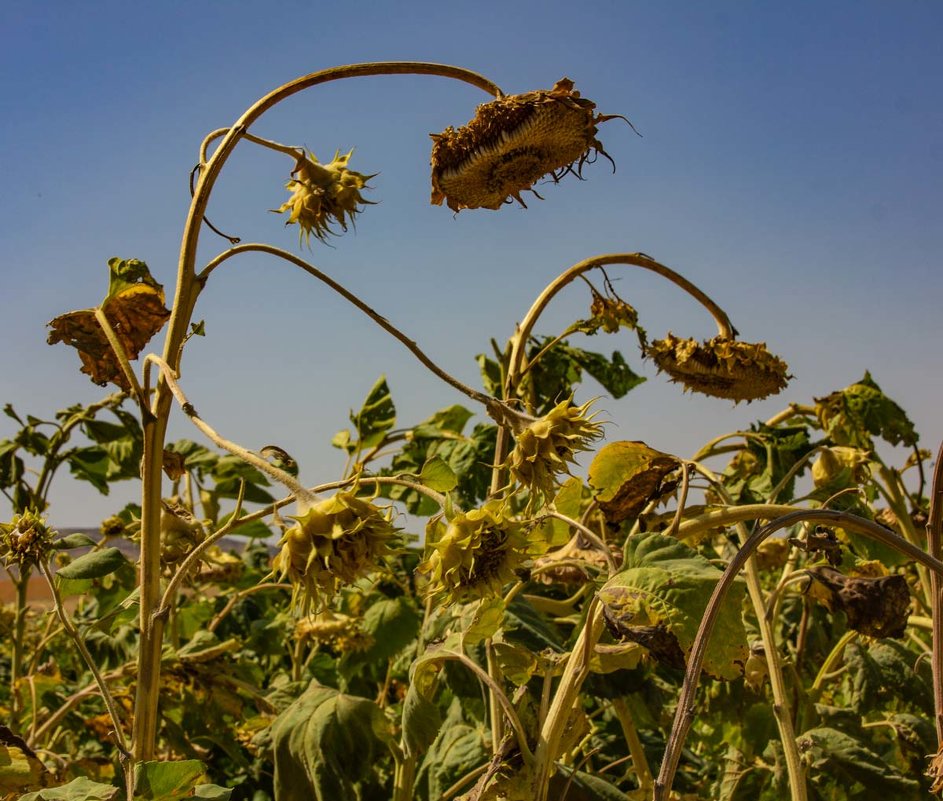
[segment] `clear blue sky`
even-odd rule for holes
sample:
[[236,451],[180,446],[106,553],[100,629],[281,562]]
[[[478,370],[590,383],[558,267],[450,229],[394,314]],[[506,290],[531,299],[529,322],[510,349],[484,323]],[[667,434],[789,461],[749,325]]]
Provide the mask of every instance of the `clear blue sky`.
[[[474,354],[507,337],[539,291],[555,275],[583,257],[611,251],[644,251],[686,275],[724,306],[745,339],[764,341],[788,362],[796,378],[783,395],[749,406],[682,394],[641,361],[629,337],[588,340],[591,349],[620,349],[651,380],[620,401],[602,398],[611,435],[689,456],[705,440],[853,382],[866,370],[912,414],[927,448],[941,440],[943,191],[943,5],[932,2],[693,2],[257,3],[235,2],[5,2],[0,6],[0,271],[0,400],[39,416],[104,394],[79,373],[74,350],[45,345],[45,322],[66,310],[93,306],[104,295],[108,257],[142,258],[172,296],[177,251],[188,202],[187,176],[204,133],[230,123],[259,96],[293,77],[337,64],[388,59],[445,61],[483,72],[509,93],[549,87],[564,74],[605,113],[625,113],[644,136],[640,139],[618,120],[601,127],[601,139],[619,167],[614,175],[603,161],[586,169],[587,181],[550,186],[525,210],[451,212],[428,204],[428,133],[464,123],[487,97],[471,87],[437,78],[400,77],[357,79],[310,90],[267,114],[253,131],[329,158],[335,149],[356,147],[352,168],[379,174],[356,231],[311,251],[310,258],[398,324],[461,379],[478,382]],[[462,399],[416,364],[403,348],[300,272],[266,259],[249,257],[218,272],[197,310],[208,331],[185,355],[183,385],[202,415],[222,433],[253,449],[276,442],[298,458],[309,483],[335,478],[341,460],[328,442],[381,372],[388,376],[404,425]],[[227,232],[297,250],[296,233],[267,211],[282,203],[289,160],[244,143],[231,160],[211,202],[210,218]],[[625,270],[617,286],[651,333],[710,337],[712,321],[681,293],[653,276]],[[61,525],[95,524],[135,493],[129,485],[107,499],[65,478],[54,493],[53,521]],[[575,289],[551,309],[543,333],[586,314],[586,293]],[[226,243],[206,231],[201,241],[201,262],[221,251]],[[201,437],[177,415],[171,436]],[[12,421],[1,419],[0,437],[12,435]]]

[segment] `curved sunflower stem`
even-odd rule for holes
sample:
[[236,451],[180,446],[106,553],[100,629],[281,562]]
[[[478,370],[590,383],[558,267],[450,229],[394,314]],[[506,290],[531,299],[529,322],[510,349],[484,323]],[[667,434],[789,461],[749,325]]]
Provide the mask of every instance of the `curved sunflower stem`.
[[[251,106],[225,132],[210,158],[201,166],[192,197],[180,247],[175,297],[164,343],[163,358],[175,375],[179,375],[182,344],[186,339],[196,300],[202,287],[195,272],[198,241],[210,196],[223,166],[244,134],[265,112],[283,100],[313,86],[347,78],[377,75],[406,74],[439,76],[466,82],[495,97],[503,95],[498,86],[479,74],[455,66],[423,62],[377,62],[340,66],[308,74],[274,89]],[[160,657],[163,635],[163,620],[152,616],[160,601],[160,527],[163,448],[172,401],[172,394],[166,380],[160,380],[148,414],[143,415],[142,496],[141,530],[139,683],[135,701],[132,743],[136,761],[150,760],[154,756],[157,734]],[[204,153],[213,139],[206,138],[201,148]]]
[[625,699],[621,698],[615,698],[610,703],[622,729],[639,785],[640,794],[646,796],[652,792],[654,781],[653,776],[633,719]]
[[497,401],[493,398],[465,384],[452,376],[430,359],[415,342],[359,298],[336,281],[306,261],[283,249],[262,243],[247,243],[237,245],[214,258],[197,277],[204,283],[209,275],[226,260],[241,253],[252,252],[261,252],[281,258],[300,268],[332,289],[365,314],[384,330],[400,342],[428,369],[435,375],[466,396],[490,409]]
[[695,715],[694,704],[706,648],[722,604],[730,587],[741,570],[760,544],[779,530],[804,522],[837,526],[862,534],[898,550],[938,574],[943,576],[943,563],[880,525],[848,513],[825,510],[800,510],[778,517],[752,534],[729,563],[710,598],[691,649],[673,724],[654,791],[654,801],[667,801],[678,765],[684,741]]
[[[619,253],[596,256],[579,262],[561,274],[538,296],[511,338],[511,351],[504,383],[504,398],[509,401],[513,396],[524,367],[526,346],[537,320],[553,298],[566,286],[590,270],[618,264],[637,267],[651,271],[667,279],[686,292],[706,308],[717,324],[719,335],[728,338],[734,338],[736,331],[726,313],[707,295],[692,283],[679,274],[642,253]],[[505,426],[499,426],[497,442],[495,464],[501,465],[507,455],[510,435]],[[493,473],[491,493],[500,491],[503,481],[503,471],[497,467]]]

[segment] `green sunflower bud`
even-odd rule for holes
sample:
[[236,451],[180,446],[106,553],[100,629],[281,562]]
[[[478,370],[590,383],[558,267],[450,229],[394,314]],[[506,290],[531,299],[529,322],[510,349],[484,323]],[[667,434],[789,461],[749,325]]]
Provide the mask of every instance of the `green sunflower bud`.
[[298,159],[286,188],[292,193],[290,198],[277,209],[277,213],[289,212],[286,224],[299,224],[299,238],[309,245],[311,235],[322,241],[332,234],[331,223],[337,223],[346,233],[348,225],[361,210],[362,205],[371,203],[362,197],[360,190],[368,188],[367,181],[376,175],[365,175],[348,169],[347,164],[354,150],[342,155],[338,149],[332,161],[326,164],[320,164],[312,153]]
[[47,526],[43,518],[38,513],[28,510],[21,514],[15,515],[9,524],[0,524],[0,556],[5,566],[16,565],[21,568],[30,565],[38,564],[46,560],[52,549],[53,538],[56,532]]
[[570,398],[559,404],[544,416],[517,431],[515,435],[516,444],[504,465],[509,468],[514,479],[531,490],[531,494],[552,497],[559,483],[559,476],[569,473],[569,466],[575,462],[575,456],[579,451],[586,450],[592,442],[603,436],[602,425],[593,421],[594,415],[586,415],[593,401],[575,407]]
[[161,518],[161,560],[164,565],[173,565],[183,561],[190,552],[207,537],[202,523],[198,520],[183,506],[172,499],[162,501]]
[[525,524],[509,517],[505,504],[500,500],[487,501],[480,509],[457,515],[450,520],[443,535],[434,542],[429,556],[418,569],[429,578],[428,594],[433,595],[445,594],[449,603],[472,598],[481,598],[499,594],[506,583],[515,580],[517,571],[534,555],[546,549],[546,543],[528,536],[529,530]]
[[297,597],[303,598],[303,608],[306,612],[312,601],[317,609],[321,609],[340,586],[352,583],[377,569],[380,558],[390,553],[398,535],[386,512],[350,492],[339,492],[333,497],[315,504],[295,519],[297,523],[286,532],[280,543],[282,549],[275,559],[274,568],[295,585]]

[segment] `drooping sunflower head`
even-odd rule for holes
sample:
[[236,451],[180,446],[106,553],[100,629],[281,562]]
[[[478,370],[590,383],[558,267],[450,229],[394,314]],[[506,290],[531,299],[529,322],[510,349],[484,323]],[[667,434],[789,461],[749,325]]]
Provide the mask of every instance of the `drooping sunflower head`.
[[331,223],[337,223],[345,232],[365,204],[371,204],[361,194],[362,189],[369,188],[366,182],[376,175],[365,175],[351,170],[346,167],[354,150],[342,155],[338,149],[331,162],[322,165],[311,152],[299,158],[286,187],[292,193],[290,198],[277,209],[277,213],[289,212],[286,224],[299,224],[299,238],[309,245],[311,235],[322,241],[335,232],[331,228]]
[[338,653],[345,653],[367,650],[374,642],[374,638],[360,629],[360,619],[326,609],[315,615],[310,615],[300,619],[295,626],[294,634],[297,639],[308,639],[331,648]]
[[450,520],[444,532],[432,545],[431,553],[418,569],[429,581],[427,592],[431,595],[445,595],[449,603],[458,601],[497,595],[506,583],[516,578],[516,572],[533,554],[541,549],[529,539],[527,525],[511,517],[503,502],[495,500],[485,503],[480,509],[458,514]]
[[645,355],[653,359],[660,370],[668,373],[672,381],[683,383],[685,389],[716,397],[729,399],[737,402],[761,399],[780,392],[788,384],[787,364],[769,352],[764,343],[748,343],[721,336],[700,343],[692,339],[681,339],[669,333],[664,339],[654,341],[646,347]]
[[0,524],[0,559],[7,566],[16,565],[20,568],[41,563],[46,559],[52,550],[55,531],[47,526],[42,516],[30,509],[20,514],[16,514],[8,524]]
[[445,201],[453,211],[469,208],[498,209],[512,198],[525,205],[520,195],[542,177],[548,174],[555,183],[568,172],[578,173],[584,163],[598,152],[608,157],[597,138],[597,125],[614,117],[594,114],[595,104],[580,96],[569,79],[563,78],[551,89],[503,97],[479,106],[475,117],[466,125],[456,129],[451,126],[441,133],[432,135],[432,203],[438,205]]
[[297,522],[285,534],[280,542],[281,550],[275,559],[274,569],[295,584],[295,597],[301,599],[303,609],[307,611],[312,602],[317,609],[322,608],[340,586],[352,583],[378,568],[379,559],[391,552],[398,543],[397,531],[391,524],[388,513],[350,492],[339,492],[330,498],[314,504],[301,515],[294,518]]
[[508,456],[505,466],[510,469],[513,478],[531,491],[532,496],[552,497],[559,483],[559,477],[568,473],[570,465],[575,463],[575,455],[603,435],[602,424],[593,420],[595,415],[587,414],[593,400],[579,406],[573,406],[572,397],[560,403],[544,416],[523,427],[515,433],[515,447]]

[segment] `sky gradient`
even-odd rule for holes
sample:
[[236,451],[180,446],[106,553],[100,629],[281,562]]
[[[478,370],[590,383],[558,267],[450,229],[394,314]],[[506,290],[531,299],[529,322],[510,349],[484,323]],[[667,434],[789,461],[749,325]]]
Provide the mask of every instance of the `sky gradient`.
[[[188,204],[187,178],[205,133],[233,122],[258,96],[299,75],[339,64],[377,60],[425,60],[457,64],[485,74],[509,94],[549,87],[564,75],[604,113],[625,114],[643,136],[616,119],[601,126],[600,137],[618,170],[601,161],[584,169],[585,180],[545,186],[529,206],[453,213],[429,202],[429,133],[465,123],[488,96],[468,85],[432,77],[371,77],[325,85],[294,97],[264,115],[252,132],[312,151],[322,159],[355,146],[352,169],[377,174],[356,230],[307,252],[273,210],[285,200],[290,159],[243,142],[229,162],[211,198],[209,218],[225,232],[300,252],[397,324],[455,376],[478,387],[476,355],[509,336],[538,293],[553,277],[584,257],[642,250],[688,277],[724,307],[745,340],[762,341],[789,363],[794,380],[780,396],[749,405],[686,395],[643,362],[631,335],[573,341],[595,351],[619,350],[648,381],[621,400],[600,398],[612,439],[637,440],[688,457],[706,440],[854,382],[866,371],[911,414],[926,448],[936,449],[943,435],[940,358],[943,222],[943,4],[925,2],[736,3],[546,2],[269,4],[236,2],[78,3],[7,1],[0,8],[0,70],[4,113],[0,125],[0,342],[0,402],[41,417],[106,394],[80,373],[73,349],[45,345],[45,322],[66,311],[93,306],[105,295],[109,257],[142,258],[172,298],[179,242]],[[208,334],[187,346],[181,384],[204,418],[225,436],[253,449],[276,443],[297,457],[307,484],[334,479],[344,460],[328,443],[381,373],[389,379],[402,426],[464,399],[433,376],[375,325],[301,272],[265,257],[247,256],[216,271],[196,310]],[[609,273],[650,334],[710,337],[714,324],[698,305],[654,275],[628,269]],[[138,494],[129,483],[107,498],[63,475],[53,490],[51,518],[59,526],[93,525]],[[588,292],[576,286],[553,304],[537,330],[550,335],[588,312]],[[204,229],[199,265],[226,248],[225,242]],[[169,436],[206,441],[177,412]],[[0,439],[14,434],[14,421],[1,418]],[[576,400],[603,394],[589,381]]]

